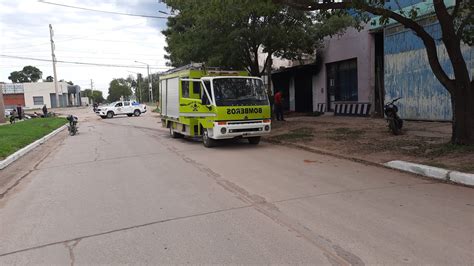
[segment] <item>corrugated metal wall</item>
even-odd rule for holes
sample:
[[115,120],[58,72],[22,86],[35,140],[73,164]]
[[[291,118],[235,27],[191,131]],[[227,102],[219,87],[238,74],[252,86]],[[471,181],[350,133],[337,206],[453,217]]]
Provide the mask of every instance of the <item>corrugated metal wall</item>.
[[[450,95],[439,82],[434,75],[429,65],[423,43],[418,37],[408,30],[385,35],[384,40],[384,57],[385,73],[384,77],[385,91],[385,102],[397,97],[404,97],[399,102],[400,109],[399,113],[402,118],[407,119],[434,120],[451,120],[452,116]],[[438,55],[444,69],[452,76],[452,67],[443,44],[439,41],[441,36],[440,28],[438,22],[424,27],[428,32],[438,40]],[[474,71],[474,48],[467,46],[463,46],[463,53],[471,73]]]

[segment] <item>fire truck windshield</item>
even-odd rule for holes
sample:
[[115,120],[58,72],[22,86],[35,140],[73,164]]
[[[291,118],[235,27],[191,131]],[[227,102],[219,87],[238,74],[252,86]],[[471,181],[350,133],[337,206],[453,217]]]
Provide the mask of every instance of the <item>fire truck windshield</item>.
[[213,80],[213,84],[215,100],[217,106],[231,106],[256,105],[268,105],[268,99],[263,83],[260,79],[248,78],[219,78]]

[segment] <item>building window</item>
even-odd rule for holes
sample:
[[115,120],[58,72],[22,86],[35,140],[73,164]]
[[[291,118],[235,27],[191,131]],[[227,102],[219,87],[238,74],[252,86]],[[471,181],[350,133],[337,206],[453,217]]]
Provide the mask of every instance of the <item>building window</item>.
[[36,105],[44,105],[44,101],[43,96],[33,96],[33,104]]

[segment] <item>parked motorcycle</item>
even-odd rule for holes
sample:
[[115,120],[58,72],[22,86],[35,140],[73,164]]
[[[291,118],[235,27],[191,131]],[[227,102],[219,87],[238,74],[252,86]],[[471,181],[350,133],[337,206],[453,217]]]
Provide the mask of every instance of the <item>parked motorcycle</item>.
[[78,130],[77,124],[78,122],[78,118],[76,116],[70,115],[66,117],[69,122],[68,129],[70,137],[71,136],[73,136],[77,134]]
[[387,103],[384,107],[384,111],[388,125],[389,129],[391,130],[394,135],[399,135],[403,126],[403,121],[398,115],[398,107],[394,104],[402,97],[399,97]]

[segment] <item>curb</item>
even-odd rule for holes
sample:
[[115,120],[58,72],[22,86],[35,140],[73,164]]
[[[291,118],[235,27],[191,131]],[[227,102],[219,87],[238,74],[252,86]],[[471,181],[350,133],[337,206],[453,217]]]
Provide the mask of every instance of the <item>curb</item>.
[[424,176],[444,181],[450,181],[456,183],[470,186],[474,186],[474,174],[453,171],[441,168],[435,167],[403,161],[395,160],[396,161],[391,161],[384,164],[387,167],[395,169],[413,173]]
[[433,178],[441,181],[457,183],[458,184],[470,186],[474,186],[474,174],[460,172],[419,164],[397,160],[384,163],[377,163],[366,160],[338,154],[299,144],[269,139],[263,139],[263,141],[273,144],[281,144],[286,146],[320,154],[334,157],[373,166],[395,169],[401,171],[408,172],[430,178]]
[[1,161],[0,162],[0,170],[4,169],[5,168],[9,165],[23,156],[38,146],[42,144],[55,135],[63,130],[68,126],[64,125],[53,131],[47,135],[22,148],[9,156],[5,159]]

